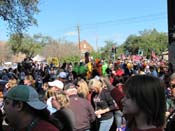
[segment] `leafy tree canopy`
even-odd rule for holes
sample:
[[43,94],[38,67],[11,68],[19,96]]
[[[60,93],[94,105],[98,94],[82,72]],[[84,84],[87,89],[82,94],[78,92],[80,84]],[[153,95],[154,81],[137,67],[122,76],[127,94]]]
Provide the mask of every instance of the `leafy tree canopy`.
[[14,54],[16,54],[20,52],[26,54],[26,56],[31,57],[33,57],[35,54],[40,52],[40,49],[42,49],[42,45],[40,43],[39,44],[37,40],[35,40],[35,37],[32,37],[28,35],[24,35],[22,38],[20,34],[14,34],[13,36],[12,34],[8,42],[8,43],[11,48],[11,50],[12,50]]
[[158,31],[154,29],[152,30],[148,30],[140,31],[138,36],[136,35],[130,35],[122,45],[125,51],[126,51],[126,50],[132,54],[137,54],[139,49],[143,50],[145,56],[146,55],[150,55],[152,50],[159,55],[161,54],[161,52],[165,51],[167,48],[168,42],[168,38],[166,33],[162,33],[156,32]]
[[105,40],[106,45],[100,49],[100,54],[101,52],[102,59],[110,59],[111,57],[112,46],[113,47],[117,47],[117,43],[111,40],[107,40],[106,42]]
[[39,0],[0,0],[0,18],[8,23],[8,27],[11,33],[21,33],[25,30],[30,26],[35,25],[37,24],[37,20],[33,16],[39,12],[39,10],[37,6],[39,2]]

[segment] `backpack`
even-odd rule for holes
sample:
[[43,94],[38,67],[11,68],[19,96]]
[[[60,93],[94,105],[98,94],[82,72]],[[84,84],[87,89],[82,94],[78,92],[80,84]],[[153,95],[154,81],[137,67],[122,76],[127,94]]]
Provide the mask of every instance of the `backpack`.
[[166,126],[165,131],[174,131],[175,129],[175,110],[168,116],[167,121],[167,122]]

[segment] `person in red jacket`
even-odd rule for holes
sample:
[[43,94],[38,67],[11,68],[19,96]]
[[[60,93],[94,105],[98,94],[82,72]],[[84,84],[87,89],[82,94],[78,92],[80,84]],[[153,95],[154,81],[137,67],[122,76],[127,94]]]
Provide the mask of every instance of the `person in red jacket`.
[[131,77],[125,82],[124,87],[124,94],[119,90],[117,88],[113,88],[108,81],[105,80],[106,84],[108,85],[111,90],[111,95],[117,103],[125,116],[127,121],[126,130],[133,131],[163,131],[163,127],[165,123],[165,115],[166,107],[165,92],[163,82],[159,79],[155,77],[147,75],[136,75]]

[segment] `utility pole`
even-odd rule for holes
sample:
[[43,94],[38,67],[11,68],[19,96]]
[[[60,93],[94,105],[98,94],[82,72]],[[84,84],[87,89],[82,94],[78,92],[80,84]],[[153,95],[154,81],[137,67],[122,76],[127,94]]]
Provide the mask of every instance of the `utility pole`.
[[98,36],[96,34],[96,48],[98,53],[99,53],[98,46]]
[[168,51],[169,51],[168,55],[169,59],[169,63],[173,64],[174,70],[175,68],[175,52],[174,54],[175,48],[175,10],[174,12],[175,6],[175,0],[167,0],[168,20],[168,43],[169,41],[168,47]]
[[114,63],[115,61],[116,57],[115,59],[116,51],[116,46],[114,44],[112,47],[112,55],[114,59]]
[[80,29],[79,25],[77,25],[78,37],[78,39],[79,51],[81,51],[80,44]]

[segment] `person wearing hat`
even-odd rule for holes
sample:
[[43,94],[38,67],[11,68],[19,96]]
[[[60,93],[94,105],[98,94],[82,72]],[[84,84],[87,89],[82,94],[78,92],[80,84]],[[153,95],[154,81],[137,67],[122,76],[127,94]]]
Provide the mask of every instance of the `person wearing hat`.
[[51,114],[57,111],[54,107],[53,107],[51,102],[53,98],[57,92],[63,90],[64,85],[63,82],[62,82],[59,80],[55,80],[51,82],[48,82],[49,87],[50,86],[45,93],[45,97],[47,106],[47,108],[50,112]]
[[9,90],[4,98],[4,106],[5,116],[7,120],[8,126],[8,128],[4,131],[59,131],[59,129],[55,126],[54,125],[49,113],[49,112],[46,107],[47,107],[47,105],[39,99],[39,96],[35,89],[33,87],[25,85],[18,85]]
[[68,80],[68,73],[63,71],[59,72],[59,74],[57,76],[57,80],[61,81],[65,84],[67,84]]
[[49,87],[50,85],[51,90],[56,91],[63,90],[64,85],[62,81],[55,79],[57,80],[51,81],[53,82],[48,82]]

